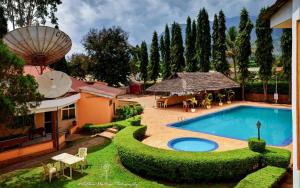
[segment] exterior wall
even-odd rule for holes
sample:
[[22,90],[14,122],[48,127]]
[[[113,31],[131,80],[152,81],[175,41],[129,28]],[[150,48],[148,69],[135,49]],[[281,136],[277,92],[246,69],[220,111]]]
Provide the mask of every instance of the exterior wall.
[[[88,123],[99,124],[111,122],[113,118],[114,114],[114,107],[113,103],[114,103],[116,99],[111,99],[102,97],[86,93],[81,93],[81,97],[79,101],[77,103],[77,113],[76,111],[77,119],[77,123],[79,127],[81,127],[85,124]],[[112,100],[111,105],[110,104],[110,100]]]
[[[265,102],[264,99],[264,94],[256,93],[246,93],[245,95],[246,101],[261,102]],[[279,95],[279,98],[277,102],[281,104],[288,104],[289,102],[288,98],[290,97],[287,95]],[[271,102],[275,102],[274,97],[274,95],[270,94],[268,94],[267,99],[267,100]]]

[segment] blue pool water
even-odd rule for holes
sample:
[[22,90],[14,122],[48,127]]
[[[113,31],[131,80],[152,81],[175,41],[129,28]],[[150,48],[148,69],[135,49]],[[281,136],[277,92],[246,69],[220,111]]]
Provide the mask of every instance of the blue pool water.
[[209,134],[242,140],[247,140],[252,137],[257,137],[257,132],[256,123],[258,120],[262,123],[260,131],[261,133],[261,137],[265,140],[268,145],[279,146],[284,146],[289,145],[292,141],[292,117],[291,110],[287,109],[265,108],[260,107],[242,106],[236,107],[214,113],[187,120],[168,125],[175,128],[176,128]]
[[168,146],[173,149],[180,151],[188,151],[199,152],[212,151],[218,148],[218,144],[212,141],[204,139],[191,137],[184,137],[182,138],[177,138],[172,140],[168,142]]

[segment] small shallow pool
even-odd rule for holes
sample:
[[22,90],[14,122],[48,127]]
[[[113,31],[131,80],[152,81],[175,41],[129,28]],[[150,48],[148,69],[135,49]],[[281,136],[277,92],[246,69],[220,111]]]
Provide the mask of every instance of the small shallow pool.
[[175,128],[210,134],[225,137],[242,140],[247,140],[252,137],[257,137],[257,133],[256,122],[259,120],[261,123],[261,137],[265,140],[268,145],[279,146],[284,146],[289,145],[292,141],[292,117],[291,110],[287,109],[269,108],[246,106],[238,106],[206,115],[201,116],[191,119],[186,120],[168,125]]
[[190,137],[184,137],[180,138],[177,138],[172,140],[168,142],[168,146],[173,149],[175,150],[182,151],[186,151],[201,152],[212,151],[218,148],[218,144],[212,141],[206,139]]

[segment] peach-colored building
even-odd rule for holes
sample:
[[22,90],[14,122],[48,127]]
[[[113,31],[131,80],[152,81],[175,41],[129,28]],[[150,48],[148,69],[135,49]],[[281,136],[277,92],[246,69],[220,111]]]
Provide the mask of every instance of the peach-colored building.
[[[117,107],[118,101],[117,96],[122,93],[122,90],[108,86],[102,82],[96,82],[90,83],[78,80],[74,78],[70,77],[72,81],[71,89],[64,95],[58,98],[46,100],[42,101],[39,106],[34,109],[31,109],[33,116],[34,128],[36,129],[40,128],[45,132],[44,137],[38,135],[33,135],[34,139],[28,139],[28,143],[22,143],[22,147],[19,147],[5,151],[0,152],[0,167],[2,162],[13,160],[16,158],[25,157],[32,154],[36,154],[56,150],[63,146],[65,142],[65,135],[74,133],[77,131],[87,123],[99,124],[111,122],[114,116],[116,105]],[[4,126],[0,126],[0,137],[8,136],[12,134],[28,134],[28,128],[13,129],[9,129]],[[32,75],[35,77],[39,76],[38,69],[32,66],[25,66],[24,73]],[[50,71],[50,69],[45,69],[44,72]],[[1,147],[1,140],[0,142],[0,147]],[[0,148],[2,151],[4,148]]]

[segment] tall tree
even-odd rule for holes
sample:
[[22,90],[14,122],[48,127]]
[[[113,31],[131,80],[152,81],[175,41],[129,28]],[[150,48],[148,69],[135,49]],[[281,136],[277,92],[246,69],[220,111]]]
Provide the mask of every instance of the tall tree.
[[185,48],[185,55],[186,67],[186,71],[188,72],[192,72],[193,67],[193,63],[192,44],[192,25],[190,17],[187,17],[186,29]]
[[261,80],[263,84],[264,98],[265,101],[267,101],[268,87],[268,82],[272,75],[272,71],[273,57],[272,53],[274,48],[273,45],[272,34],[272,30],[270,26],[270,20],[264,18],[263,16],[266,10],[265,8],[262,8],[258,17],[256,21],[256,34],[257,38],[256,43],[256,49],[257,47],[255,54],[256,62],[259,66],[259,75]]
[[212,31],[213,29],[212,38],[212,62],[214,66],[214,67],[216,70],[218,66],[217,63],[217,59],[218,45],[218,41],[219,25],[218,16],[216,13],[214,16]]
[[231,58],[233,62],[234,70],[234,77],[236,81],[237,79],[237,75],[236,58],[237,52],[236,45],[237,31],[235,26],[231,26],[233,27],[230,27],[227,33],[226,38],[227,51],[226,52],[227,56]]
[[211,43],[210,26],[209,17],[207,12],[205,8],[203,8],[199,13],[197,20],[197,37],[196,41],[197,41],[196,47],[197,51],[197,58],[198,63],[200,66],[200,70],[204,72],[208,72],[210,69],[210,65],[211,47]]
[[150,74],[151,72],[150,79],[153,80],[155,82],[156,82],[159,75],[159,66],[160,58],[159,49],[158,40],[158,36],[156,31],[154,31],[152,39],[150,55]]
[[241,11],[239,29],[239,33],[237,39],[237,58],[239,69],[240,77],[240,81],[242,89],[242,99],[245,100],[245,84],[249,75],[249,69],[248,71],[249,63],[249,58],[251,54],[251,41],[250,43],[251,36],[251,32],[253,28],[253,24],[252,24],[248,14],[248,12],[244,7]]
[[283,29],[283,32],[281,38],[281,52],[282,50],[281,56],[281,60],[283,67],[284,75],[287,80],[288,80],[289,84],[289,102],[291,102],[291,89],[292,77],[291,73],[292,57],[292,30],[290,29]]
[[89,33],[85,36],[82,43],[91,59],[94,63],[93,68],[92,75],[95,79],[100,80],[106,82],[111,86],[119,86],[121,82],[121,84],[128,84],[128,77],[130,74],[130,66],[129,62],[130,58],[130,48],[128,42],[128,34],[119,27],[113,27],[108,29],[104,28],[100,30],[95,29],[91,29]]
[[191,49],[192,63],[190,71],[192,72],[196,72],[198,69],[197,65],[196,52],[196,43],[197,27],[196,22],[197,21],[193,20],[192,25],[191,37],[191,41],[190,46],[191,44]]
[[160,39],[159,49],[160,51],[160,59],[161,57],[160,66],[160,71],[159,71],[162,76],[163,74],[162,70],[163,71],[162,67],[165,63],[164,64],[165,56],[165,47],[164,40],[164,36],[162,35]]
[[0,39],[2,39],[7,32],[8,31],[7,26],[7,20],[4,14],[4,9],[0,4]]
[[172,29],[171,48],[171,61],[172,67],[171,65],[172,73],[180,72],[184,70],[185,65],[184,54],[184,50],[182,37],[181,28],[179,24],[174,22],[172,25]]
[[17,26],[21,27],[30,25],[35,24],[45,24],[47,19],[51,19],[50,20],[53,25],[58,25],[57,20],[58,22],[58,20],[55,14],[57,11],[57,5],[62,4],[61,0],[34,0],[36,1],[30,0],[2,0],[2,4],[6,13],[8,19],[12,24],[14,30]]
[[[9,50],[7,46],[0,39],[0,125],[13,125],[12,128],[16,128],[13,126],[28,126],[25,123],[31,108],[38,106],[40,101],[42,100],[42,96],[37,92],[38,84],[32,76],[28,75],[24,75],[24,62]],[[13,123],[19,118],[15,118],[16,115],[24,117],[25,122],[19,122],[19,124]]]
[[130,61],[129,61],[131,73],[134,75],[136,75],[139,71],[139,67],[140,63],[139,58],[140,53],[140,49],[139,45],[134,46],[136,47],[132,46],[131,45],[130,52]]
[[141,45],[140,56],[140,68],[141,78],[144,82],[145,83],[147,82],[148,78],[148,54],[147,45],[145,41],[143,41]]
[[170,77],[171,75],[171,60],[170,49],[171,51],[170,46],[170,34],[168,25],[166,25],[165,28],[164,36],[164,40],[165,52],[164,59],[162,67],[162,75],[163,79],[166,79]]
[[226,58],[226,23],[225,16],[222,10],[219,12],[218,21],[218,43],[217,41],[218,49],[216,56],[217,56],[217,65],[216,70],[226,75],[228,75],[230,74],[229,65]]

